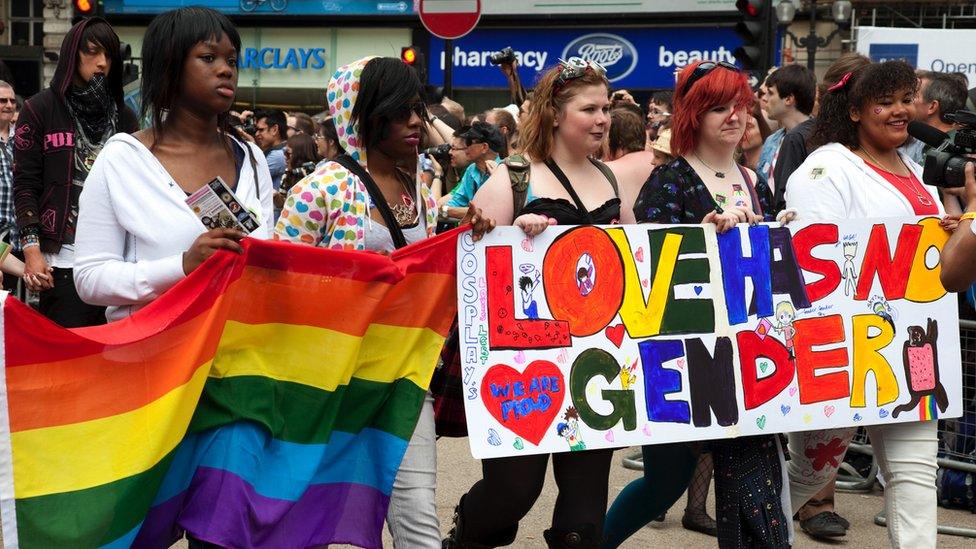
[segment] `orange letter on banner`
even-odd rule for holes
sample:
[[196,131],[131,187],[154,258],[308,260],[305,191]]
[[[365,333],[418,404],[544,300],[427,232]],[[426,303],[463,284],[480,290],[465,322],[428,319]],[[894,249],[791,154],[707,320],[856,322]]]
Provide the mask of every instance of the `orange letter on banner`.
[[923,228],[918,225],[903,225],[899,233],[894,258],[891,256],[887,233],[885,225],[880,223],[873,226],[860,270],[855,298],[862,301],[868,299],[876,274],[880,282],[883,295],[889,301],[904,298],[916,251]]
[[[866,407],[865,388],[868,373],[873,371],[877,388],[876,402],[878,406],[894,402],[899,396],[898,383],[891,366],[879,351],[890,344],[894,338],[894,330],[888,322],[877,314],[853,315],[853,383],[850,402],[851,407]],[[871,336],[869,332],[873,328],[880,331],[879,335]]]
[[[752,409],[764,404],[782,392],[790,383],[794,377],[795,367],[785,346],[773,337],[766,337],[762,339],[752,330],[737,332],[737,338],[745,408]],[[759,357],[769,358],[774,363],[775,371],[771,376],[762,379],[758,378],[756,362]]]
[[545,255],[542,272],[546,300],[555,319],[568,321],[571,335],[578,337],[593,335],[603,330],[616,316],[624,296],[624,275],[620,254],[610,237],[602,230],[594,227],[584,226],[572,229],[560,235],[550,246]]
[[927,266],[925,260],[927,252],[934,247],[936,255],[936,261],[950,234],[940,226],[938,218],[928,218],[918,221],[922,229],[920,240],[916,250],[905,296],[910,301],[926,303],[938,300],[947,293],[940,281],[941,264],[937,263],[931,270]]
[[839,286],[841,279],[841,272],[837,265],[834,261],[817,258],[812,255],[813,248],[826,244],[833,244],[838,242],[838,229],[836,225],[830,224],[814,224],[806,227],[794,234],[792,240],[797,262],[802,270],[813,273],[822,275],[822,278],[806,285],[806,290],[810,303],[815,302],[829,295]]
[[850,395],[849,377],[847,371],[816,375],[818,369],[846,366],[849,360],[846,347],[817,351],[813,350],[814,346],[843,343],[845,339],[843,320],[839,314],[825,317],[817,317],[799,320],[794,323],[795,330],[794,345],[800,400],[801,404],[809,404],[846,397]]

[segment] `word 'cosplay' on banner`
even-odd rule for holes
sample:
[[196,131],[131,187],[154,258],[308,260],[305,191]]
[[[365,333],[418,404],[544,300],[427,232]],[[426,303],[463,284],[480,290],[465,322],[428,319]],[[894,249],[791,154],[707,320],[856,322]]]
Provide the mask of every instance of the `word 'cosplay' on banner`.
[[498,228],[477,244],[467,234],[458,240],[458,289],[463,380],[471,448],[476,458],[615,447],[951,417],[961,413],[961,367],[956,299],[940,286],[938,255],[948,236],[933,217],[779,226],[741,226],[717,236],[712,225],[662,225],[551,227],[532,240],[515,228]]
[[393,481],[418,419],[434,366],[455,314],[455,231],[402,249],[390,257],[244,239],[244,254],[220,252],[151,304],[125,320],[97,327],[66,331],[17,301],[0,294],[4,376],[0,400],[0,501],[5,547],[169,547],[186,532],[199,539],[223,547],[304,547],[340,544],[379,549]]

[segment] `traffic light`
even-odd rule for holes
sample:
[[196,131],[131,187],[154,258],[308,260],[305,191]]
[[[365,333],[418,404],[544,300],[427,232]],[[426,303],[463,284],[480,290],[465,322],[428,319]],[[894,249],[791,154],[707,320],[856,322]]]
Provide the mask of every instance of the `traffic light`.
[[74,14],[76,17],[83,16],[88,16],[95,15],[98,2],[98,0],[73,0]]
[[401,52],[400,59],[406,64],[413,67],[417,72],[422,82],[426,82],[426,72],[425,57],[421,49],[416,46],[406,46],[401,48]]
[[735,6],[742,16],[736,26],[736,32],[744,42],[732,53],[744,69],[756,69],[764,71],[770,66],[772,54],[772,19],[771,0],[737,0]]

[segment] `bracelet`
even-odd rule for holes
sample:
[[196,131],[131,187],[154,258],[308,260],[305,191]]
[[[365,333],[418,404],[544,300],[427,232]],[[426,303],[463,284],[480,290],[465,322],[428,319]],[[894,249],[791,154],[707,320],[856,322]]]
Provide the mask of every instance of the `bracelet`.
[[39,246],[40,242],[39,236],[36,234],[25,234],[20,237],[21,247],[26,249],[30,247]]
[[972,220],[976,219],[976,212],[967,212],[963,214],[962,214],[959,219],[960,222],[967,219]]

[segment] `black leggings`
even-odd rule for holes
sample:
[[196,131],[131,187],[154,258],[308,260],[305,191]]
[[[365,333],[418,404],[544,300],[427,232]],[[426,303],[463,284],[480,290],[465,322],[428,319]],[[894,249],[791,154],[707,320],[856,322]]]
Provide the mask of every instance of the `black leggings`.
[[[550,454],[533,455],[482,460],[483,479],[474,484],[464,499],[465,539],[472,541],[484,539],[519,522],[532,508],[543,488]],[[602,536],[602,527],[608,499],[608,480],[613,450],[591,450],[587,451],[552,454],[554,475],[558,488],[558,496],[553,510],[552,529],[575,530],[584,525],[591,524],[596,528],[598,539]]]

